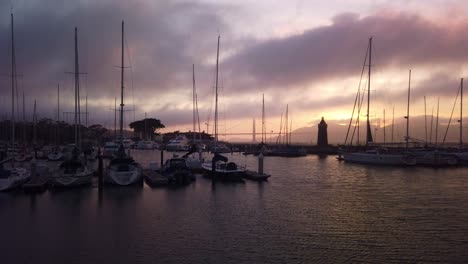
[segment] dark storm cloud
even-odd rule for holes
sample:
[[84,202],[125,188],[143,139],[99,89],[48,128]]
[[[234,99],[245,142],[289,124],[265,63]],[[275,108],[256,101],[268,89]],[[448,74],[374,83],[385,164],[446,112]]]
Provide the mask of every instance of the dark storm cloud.
[[[86,77],[82,76],[81,80],[83,90],[88,89],[91,98],[113,97],[118,94],[120,83],[120,71],[115,66],[120,66],[121,39],[120,26],[123,19],[126,24],[126,66],[133,66],[125,74],[127,88],[135,87],[135,93],[155,97],[160,93],[175,91],[187,83],[191,83],[191,65],[215,53],[217,29],[227,33],[229,29],[217,15],[217,9],[222,7],[187,2],[165,1],[90,1],[80,2],[47,0],[34,2],[26,6],[19,6],[15,11],[15,30],[17,61],[17,71],[23,75],[21,82],[29,97],[44,97],[43,104],[51,97],[55,97],[55,87],[58,82],[63,83],[64,94],[72,95],[73,77],[64,73],[73,70],[73,56],[74,26],[78,27],[80,59],[80,71],[88,73]],[[2,59],[9,56],[10,42],[9,3],[2,2],[2,22],[0,30],[0,43],[4,43]],[[5,59],[0,65],[0,72],[7,74],[11,72],[9,60]],[[2,81],[2,87],[9,87],[9,80],[5,77]],[[202,73],[206,68],[197,65],[197,70]],[[2,95],[8,92],[6,88]]]

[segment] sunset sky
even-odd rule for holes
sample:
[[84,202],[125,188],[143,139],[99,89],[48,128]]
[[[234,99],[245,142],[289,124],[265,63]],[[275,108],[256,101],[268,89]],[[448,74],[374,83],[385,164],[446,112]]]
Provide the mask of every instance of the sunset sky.
[[19,79],[19,93],[25,92],[28,112],[32,110],[32,102],[36,98],[41,115],[55,118],[57,83],[61,86],[61,111],[73,111],[73,76],[64,73],[73,70],[73,42],[74,26],[78,27],[80,56],[80,70],[89,73],[81,78],[83,101],[87,93],[91,123],[99,123],[112,128],[114,97],[119,95],[120,83],[120,45],[120,22],[125,19],[127,48],[125,81],[126,106],[136,111],[126,113],[126,122],[143,118],[145,114],[160,119],[167,127],[163,132],[192,129],[192,63],[195,65],[199,112],[203,131],[210,115],[210,127],[213,123],[214,99],[213,93],[217,35],[221,35],[220,60],[220,133],[252,132],[252,118],[257,118],[257,131],[260,131],[261,101],[264,93],[268,131],[278,132],[281,114],[288,103],[294,129],[316,125],[322,116],[330,123],[347,124],[352,110],[369,37],[373,37],[374,41],[371,116],[377,125],[385,108],[390,119],[391,111],[395,107],[395,119],[399,121],[406,113],[406,96],[408,85],[408,70],[412,68],[411,116],[424,115],[423,97],[427,96],[427,108],[430,113],[440,96],[440,114],[445,117],[450,116],[461,77],[468,77],[468,1],[444,0],[385,1],[373,0],[288,1],[206,0],[198,1],[130,0],[69,1],[57,0],[2,0],[0,4],[0,74],[2,119],[9,115],[11,101],[10,78],[11,70],[10,11],[14,12],[17,72],[23,76]]

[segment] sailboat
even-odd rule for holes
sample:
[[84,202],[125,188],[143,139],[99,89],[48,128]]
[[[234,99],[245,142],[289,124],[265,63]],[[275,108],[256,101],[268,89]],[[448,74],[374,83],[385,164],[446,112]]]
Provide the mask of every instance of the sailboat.
[[453,153],[461,163],[466,164],[468,163],[468,152],[467,150],[463,148],[463,83],[464,79],[462,78],[461,77],[460,90],[460,117],[459,124],[460,122],[459,131],[459,148],[460,148],[458,152]]
[[233,162],[229,162],[227,157],[221,155],[217,152],[218,138],[218,78],[219,60],[219,56],[220,36],[218,36],[218,40],[216,62],[216,69],[215,92],[215,123],[214,127],[215,135],[214,147],[212,151],[214,154],[212,161],[203,163],[202,167],[205,173],[205,176],[212,179],[218,179],[222,181],[243,181],[241,176],[245,174],[246,168],[242,166],[240,166]]
[[[31,171],[25,168],[16,167],[12,166],[8,168],[4,168],[3,161],[0,165],[0,191],[4,191],[12,189],[20,186],[29,180],[31,176]],[[14,97],[16,85],[16,63],[15,59],[14,38],[14,33],[13,14],[11,14],[11,29],[12,51],[12,75],[11,73],[12,81],[12,142],[12,148],[15,144],[14,136],[15,134],[14,124],[15,120],[14,113]]]
[[[197,171],[202,169],[201,165],[202,163],[202,147],[200,125],[198,113],[197,95],[195,85],[195,66],[193,63],[192,68],[193,77],[192,88],[192,93],[193,115],[193,132],[192,143],[190,148],[188,152],[183,157],[188,167],[193,171]],[[198,131],[199,139],[196,143],[196,125],[198,119]],[[192,156],[196,153],[198,153],[198,158]]]
[[307,152],[304,148],[295,146],[294,147],[291,143],[292,120],[291,119],[289,125],[289,129],[288,127],[289,109],[287,104],[286,108],[285,117],[284,135],[284,139],[285,145],[281,145],[271,151],[264,154],[265,156],[269,156],[292,157],[302,157],[307,156]]
[[85,161],[81,159],[80,155],[81,141],[79,131],[80,122],[78,118],[80,114],[79,81],[79,77],[78,44],[77,28],[75,26],[75,63],[74,67],[75,87],[75,103],[74,132],[75,144],[72,153],[71,158],[66,160],[61,163],[55,175],[51,178],[53,187],[75,187],[89,185],[92,183],[92,178],[93,172],[87,165]]
[[[416,157],[416,161],[418,165],[434,167],[452,166],[458,164],[460,159],[463,158],[463,155],[452,153],[447,152],[447,150],[439,148],[437,144],[437,133],[439,124],[438,120],[439,112],[439,101],[438,99],[437,108],[436,135],[436,143],[434,147],[428,147],[426,146],[423,148],[413,150],[413,152]],[[461,146],[462,132],[462,126],[460,126],[460,144]],[[463,80],[462,78],[460,89],[461,93],[463,93]],[[450,120],[446,132],[443,142],[445,142],[446,137],[450,124]],[[460,117],[462,119],[462,112]],[[462,105],[461,108],[462,111]]]
[[32,159],[32,155],[31,154],[28,150],[26,144],[26,127],[25,108],[25,96],[23,91],[22,111],[23,110],[22,130],[23,134],[22,143],[21,147],[14,157],[15,162],[26,162],[31,160]]
[[104,179],[106,183],[118,185],[125,186],[137,183],[142,183],[142,173],[140,165],[134,161],[132,157],[126,154],[123,141],[123,128],[124,94],[124,21],[122,21],[121,29],[122,33],[122,40],[121,63],[121,97],[120,112],[119,147],[115,155],[111,160],[106,170],[105,178]]
[[[370,144],[373,143],[373,139],[370,124],[370,98],[372,54],[372,37],[369,38],[368,51],[365,61],[366,63],[368,57],[368,69],[367,92],[366,135],[366,145],[367,149],[364,151],[341,151],[339,158],[347,162],[377,165],[394,165],[398,166],[407,165],[415,165],[416,163],[413,155],[406,153],[390,153],[387,149],[381,148],[369,149]],[[409,128],[409,114],[410,84],[409,82],[408,91],[408,100],[407,117],[407,133],[406,137],[407,147],[409,138],[408,132]],[[411,78],[411,70],[410,72],[410,80]]]
[[60,89],[58,85],[57,87],[57,112],[56,129],[55,134],[56,132],[55,138],[56,142],[56,146],[53,149],[47,156],[48,160],[51,161],[59,161],[64,159],[64,156],[62,152],[59,147],[58,140],[59,131],[58,133],[59,125],[58,121],[59,123],[60,109],[59,98]]
[[[269,156],[274,153],[268,146],[266,140],[267,142],[267,136],[265,122],[265,111],[264,94],[262,94],[262,130],[261,134],[262,138],[260,144],[256,145],[254,151],[248,152],[244,152],[244,156],[245,155],[253,154],[257,156],[261,154],[265,156]],[[256,133],[255,130],[255,119],[253,119],[253,130],[254,142],[255,140]]]

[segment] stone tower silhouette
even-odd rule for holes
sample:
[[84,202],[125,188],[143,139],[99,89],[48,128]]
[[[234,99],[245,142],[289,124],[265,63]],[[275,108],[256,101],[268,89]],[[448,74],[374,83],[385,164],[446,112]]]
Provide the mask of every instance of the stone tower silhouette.
[[327,127],[328,126],[324,120],[324,118],[323,116],[319,124],[318,125],[318,134],[317,145],[320,147],[324,147],[328,146],[328,142]]

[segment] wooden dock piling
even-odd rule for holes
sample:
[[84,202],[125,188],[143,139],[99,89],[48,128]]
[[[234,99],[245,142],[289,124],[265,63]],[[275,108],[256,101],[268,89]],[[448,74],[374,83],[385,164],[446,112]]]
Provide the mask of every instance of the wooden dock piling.
[[98,188],[101,189],[103,185],[103,158],[100,147],[98,150]]

